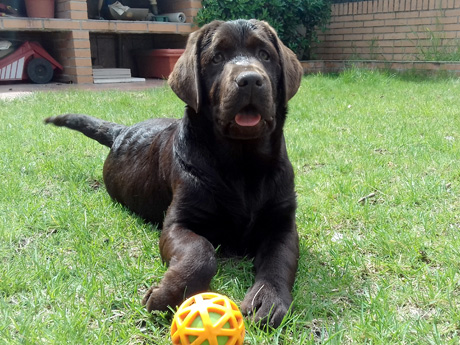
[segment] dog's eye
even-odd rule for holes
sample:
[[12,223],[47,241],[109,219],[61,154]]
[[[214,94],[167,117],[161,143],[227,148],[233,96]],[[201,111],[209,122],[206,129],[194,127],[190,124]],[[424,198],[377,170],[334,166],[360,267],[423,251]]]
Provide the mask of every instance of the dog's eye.
[[270,58],[270,56],[268,52],[264,50],[260,50],[259,53],[259,57],[263,60],[268,61]]
[[214,64],[218,64],[222,62],[223,62],[224,58],[224,56],[220,53],[216,53],[218,54],[215,54],[212,60],[212,61]]

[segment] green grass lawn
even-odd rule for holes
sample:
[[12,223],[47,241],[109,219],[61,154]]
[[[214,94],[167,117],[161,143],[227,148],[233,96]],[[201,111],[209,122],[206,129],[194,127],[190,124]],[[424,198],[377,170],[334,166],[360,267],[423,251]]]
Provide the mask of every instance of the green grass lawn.
[[[460,344],[460,80],[407,80],[385,74],[350,70],[337,77],[305,76],[298,94],[290,103],[290,112],[285,131],[290,157],[295,169],[298,200],[297,222],[301,240],[301,256],[294,292],[295,310],[278,330],[259,329],[248,320],[245,344]],[[160,260],[158,246],[159,232],[109,199],[102,181],[102,167],[108,149],[78,133],[43,125],[42,118],[66,112],[81,112],[128,125],[152,117],[182,114],[183,105],[169,89],[157,89],[140,92],[56,92],[36,93],[26,98],[0,102],[0,344],[169,344],[170,314],[164,313],[148,314],[139,302],[149,285],[160,280],[166,269]],[[251,262],[223,258],[211,288],[241,302],[253,279]]]

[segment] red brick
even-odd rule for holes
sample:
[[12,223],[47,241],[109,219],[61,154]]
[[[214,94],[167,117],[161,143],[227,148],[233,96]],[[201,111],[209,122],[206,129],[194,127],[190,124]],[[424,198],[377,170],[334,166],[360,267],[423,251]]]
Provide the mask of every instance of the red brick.
[[77,75],[77,73],[83,75],[88,75],[92,76],[93,72],[93,68],[91,67],[76,67],[68,65],[69,66],[65,66],[65,72],[72,75]]
[[373,0],[368,2],[368,6],[369,12],[377,12],[377,1]]
[[371,34],[363,34],[363,40],[369,41],[374,40],[382,40],[383,38],[383,34],[373,33]]
[[369,1],[363,1],[363,10],[362,14],[368,14],[369,12],[369,5],[368,7]]
[[76,83],[81,84],[92,84],[94,81],[92,76],[85,76],[77,75],[76,78]]
[[80,24],[79,22],[71,21],[67,19],[44,19],[44,25],[45,29],[58,29],[66,31],[72,31],[70,30],[80,29]]
[[177,32],[177,24],[169,23],[157,23],[151,22],[153,23],[149,23],[148,26],[149,31],[154,32],[160,32],[173,33]]
[[121,21],[117,21],[115,22],[116,26],[116,31],[131,32],[147,32],[148,26],[149,25],[145,22],[130,22],[126,21],[126,22]]
[[407,19],[388,19],[386,20],[385,21],[385,26],[398,26],[402,25],[407,26]]
[[413,54],[418,53],[418,49],[415,47],[395,47],[392,49],[392,53],[395,54]]
[[193,29],[197,29],[199,28],[195,25],[187,24],[178,24],[177,27],[177,32],[182,34],[186,34],[190,33],[195,30]]
[[[443,24],[457,24],[459,19],[458,17],[439,17],[436,19],[436,23]],[[460,30],[460,24],[458,24],[458,30]]]
[[420,39],[420,37],[418,33],[414,32],[409,32],[403,35],[406,37],[403,37],[407,40],[416,40]]
[[342,41],[344,39],[343,35],[328,35],[328,40],[333,41]]
[[363,36],[362,34],[349,34],[347,35],[343,35],[343,39],[346,40],[354,41],[361,40],[362,40]]
[[11,17],[6,17],[1,19],[3,19],[4,28],[7,29],[9,28],[14,29],[20,30],[33,29],[42,29],[43,27],[43,21],[42,19],[26,18],[22,19]]
[[74,1],[65,1],[61,2],[57,2],[56,7],[57,11],[87,11],[87,6],[86,2]]
[[384,13],[388,12],[389,4],[389,0],[383,0],[382,8],[382,12],[386,12]]
[[341,16],[337,17],[336,21],[339,22],[350,22],[354,20],[353,16],[351,15],[343,15],[345,16]]
[[362,27],[364,26],[364,22],[358,21],[352,21],[348,22],[344,22],[343,25],[344,28],[351,28],[358,27]]
[[331,8],[331,18],[332,16],[331,20],[333,21],[338,15],[339,11],[339,4],[333,4]]
[[379,26],[383,26],[385,25],[385,21],[383,20],[374,20],[372,21],[364,22],[364,25],[365,27],[368,26],[374,27]]
[[374,31],[372,32],[379,33],[390,33],[395,32],[395,28],[392,26],[385,26],[381,27],[377,27],[373,28]]
[[348,49],[346,48],[331,48],[333,49],[329,49],[328,52],[330,54],[342,54],[344,49]]
[[370,43],[368,42],[370,41],[361,40],[352,42],[353,47],[362,48],[369,48]]
[[423,26],[432,24],[433,22],[433,18],[411,18],[407,19],[407,25],[420,26],[424,25]]
[[338,22],[340,23],[334,22],[336,23],[332,23],[328,25],[328,28],[331,29],[343,28],[344,27],[343,23],[344,24],[343,22]]
[[348,48],[343,48],[342,54],[355,54],[357,53],[357,49],[354,47],[350,47]]
[[359,15],[355,15],[353,18],[354,21],[369,21],[374,19],[374,15],[372,14],[363,14]]
[[379,49],[381,53],[386,54],[393,54],[396,48],[392,47],[380,47],[380,49]]
[[89,40],[89,31],[82,30],[78,30],[76,31],[72,31],[72,37],[75,39]]
[[373,28],[371,27],[364,27],[362,28],[353,28],[352,33],[357,34],[364,34],[371,33],[373,32]]
[[78,67],[92,67],[91,59],[89,58],[69,58],[67,60],[71,66]]
[[460,71],[460,64],[458,63],[448,63],[443,65],[444,69],[449,70],[455,70]]
[[[409,40],[405,39],[397,39],[399,40],[394,40],[392,41],[394,46],[397,47],[402,47],[400,46],[404,47],[409,45],[410,43],[412,46],[413,42],[412,44]],[[404,37],[406,37],[405,35]]]
[[91,49],[88,48],[84,49],[86,48],[78,49],[78,48],[74,50],[75,52],[75,57],[78,58],[91,58]]
[[410,32],[414,31],[414,29],[408,26],[396,26],[394,28],[396,33],[397,32]]
[[87,11],[71,11],[71,13],[70,18],[76,20],[84,20],[88,19],[88,15]]
[[460,0],[459,1],[458,8],[457,8],[450,10],[446,11],[446,16],[455,16],[460,17]]
[[448,39],[456,39],[458,35],[458,32],[456,31],[450,31],[446,32],[442,32],[442,34],[441,34],[443,38]]
[[392,60],[395,61],[411,61],[416,59],[416,58],[407,54],[393,54],[391,57]]
[[70,4],[69,5],[69,9],[75,11],[87,11],[87,5],[86,1],[71,1],[66,3]]
[[390,33],[386,34],[383,34],[383,38],[387,40],[398,40],[407,39],[406,34],[400,33]]
[[378,47],[392,47],[394,46],[394,42],[390,40],[378,40],[377,43]]
[[103,20],[89,20],[87,21],[82,21],[81,23],[82,29],[93,31],[107,31],[109,28],[109,21]]
[[202,5],[201,1],[190,1],[190,6],[194,8],[201,8],[202,6]]
[[336,29],[332,31],[331,29],[331,32],[332,34],[337,35],[351,34],[353,33],[355,29],[349,28],[339,28],[341,29]]
[[75,49],[75,47],[67,49],[61,51],[60,55],[64,58],[71,58],[69,59],[78,58],[78,59],[85,58],[91,58],[91,50],[89,49]]
[[411,1],[410,0],[406,0],[405,9],[406,11],[410,11],[411,6],[410,8]]
[[417,11],[413,11],[415,12],[402,12],[396,13],[396,18],[418,18],[419,16],[419,12]]
[[348,41],[338,41],[334,42],[334,43],[332,47],[342,48],[344,47],[348,47],[350,46],[350,42]]
[[386,12],[390,13],[393,13],[394,11],[395,1],[393,0],[389,0],[388,3],[388,11]]
[[374,19],[376,20],[389,19],[394,19],[396,15],[395,13],[378,13],[374,15]]
[[459,31],[460,29],[460,25],[458,24],[445,24],[442,29],[445,31]]
[[420,11],[419,16],[419,17],[423,18],[426,17],[435,18],[439,18],[441,16],[441,12],[437,10],[427,10],[425,11]]

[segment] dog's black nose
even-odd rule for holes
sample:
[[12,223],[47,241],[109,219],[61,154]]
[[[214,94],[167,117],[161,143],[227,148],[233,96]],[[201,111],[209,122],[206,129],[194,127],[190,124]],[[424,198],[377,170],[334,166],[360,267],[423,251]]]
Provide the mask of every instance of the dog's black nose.
[[236,82],[239,87],[259,87],[263,86],[263,79],[261,75],[259,73],[251,71],[246,71],[248,72],[243,72],[238,75],[236,79]]

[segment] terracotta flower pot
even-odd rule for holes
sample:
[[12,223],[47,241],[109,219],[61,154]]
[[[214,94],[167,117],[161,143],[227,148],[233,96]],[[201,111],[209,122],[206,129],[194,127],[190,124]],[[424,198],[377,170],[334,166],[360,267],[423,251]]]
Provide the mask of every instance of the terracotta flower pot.
[[28,17],[43,18],[54,18],[55,0],[25,0],[26,11]]

